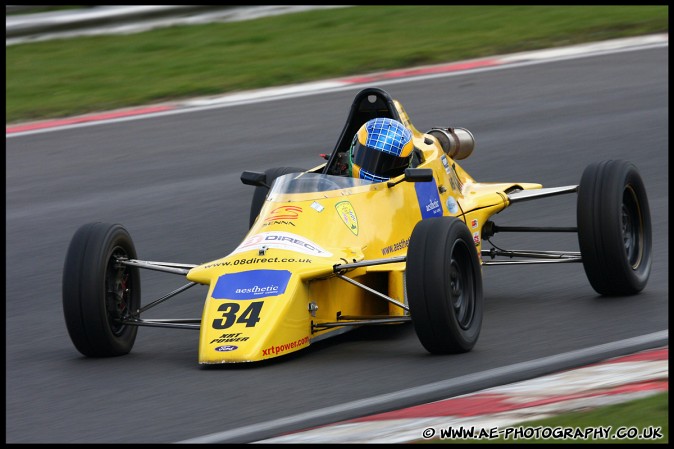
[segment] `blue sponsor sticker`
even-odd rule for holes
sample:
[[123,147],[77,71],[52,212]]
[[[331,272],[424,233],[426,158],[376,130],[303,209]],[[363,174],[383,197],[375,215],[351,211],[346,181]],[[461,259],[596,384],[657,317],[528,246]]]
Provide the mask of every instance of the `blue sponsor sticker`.
[[456,199],[451,196],[450,195],[447,199],[446,205],[448,209],[448,210],[451,214],[455,214],[458,213],[459,209]]
[[270,296],[276,296],[284,293],[290,278],[291,274],[288,270],[252,270],[243,272],[223,275],[218,278],[217,282],[212,295],[213,299],[227,299],[242,300],[257,299]]
[[222,352],[229,352],[238,349],[238,346],[232,345],[226,345],[224,346],[220,346],[215,348],[215,351]]
[[430,182],[418,182],[414,184],[419,205],[421,211],[422,219],[442,216],[443,212],[442,203],[439,196],[436,182],[434,180]]
[[441,158],[440,158],[446,172],[449,175],[451,171],[450,168],[448,161],[445,155],[442,155]]

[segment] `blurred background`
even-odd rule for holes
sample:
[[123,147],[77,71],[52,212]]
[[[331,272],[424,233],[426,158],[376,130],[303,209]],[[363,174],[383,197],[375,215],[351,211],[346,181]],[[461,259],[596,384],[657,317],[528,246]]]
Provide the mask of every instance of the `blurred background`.
[[347,6],[224,6],[220,5],[62,6],[10,6],[6,6],[6,119],[8,123],[158,102],[174,99],[296,83],[384,70],[439,63],[630,36],[666,32],[669,26],[666,6]]
[[[466,72],[433,78],[390,80],[336,90],[158,115],[6,137],[6,443],[172,443],[417,387],[668,330],[668,45],[537,62],[533,60],[504,69]],[[382,87],[401,102],[419,131],[436,126],[463,126],[476,136],[476,150],[460,165],[478,181],[537,182],[547,187],[578,184],[583,169],[593,161],[616,158],[631,160],[639,167],[649,196],[655,242],[653,271],[647,288],[635,298],[604,298],[593,292],[579,264],[530,268],[494,267],[484,272],[486,311],[480,340],[472,352],[450,357],[429,357],[408,325],[355,331],[266,365],[203,370],[196,363],[198,332],[141,328],[132,353],[115,359],[85,359],[75,350],[65,328],[61,300],[63,264],[69,241],[79,225],[94,221],[122,223],[133,237],[140,258],[197,264],[224,256],[239,243],[247,231],[252,188],[240,184],[240,171],[282,166],[313,167],[323,162],[318,155],[333,150],[356,92],[365,87]],[[493,6],[276,6],[168,5],[6,6],[6,125],[274,87],[342,77],[668,32],[668,6]],[[574,226],[575,195],[523,204],[497,215],[498,225]],[[593,425],[666,426],[668,419],[667,393],[650,402],[620,411]],[[196,288],[150,312],[148,318],[199,318],[206,290]],[[495,242],[514,249],[578,250],[575,236],[542,235],[514,236]],[[180,279],[150,272],[143,280],[144,304],[183,284]],[[580,417],[563,425],[579,426],[589,422]],[[568,369],[573,363],[548,368]]]

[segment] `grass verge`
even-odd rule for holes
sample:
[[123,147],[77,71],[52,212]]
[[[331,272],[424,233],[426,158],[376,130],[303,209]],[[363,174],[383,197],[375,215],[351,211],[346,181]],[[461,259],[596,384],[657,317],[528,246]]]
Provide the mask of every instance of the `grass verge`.
[[303,12],[240,22],[171,27],[129,35],[107,35],[6,46],[6,123],[58,117],[138,105],[351,75],[383,70],[438,63],[622,37],[668,31],[668,6],[358,6],[353,7]]

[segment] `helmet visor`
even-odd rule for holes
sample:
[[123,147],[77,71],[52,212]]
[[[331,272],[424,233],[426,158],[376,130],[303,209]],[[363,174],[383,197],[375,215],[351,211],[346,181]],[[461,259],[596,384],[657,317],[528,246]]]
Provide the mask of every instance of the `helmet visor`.
[[351,157],[351,162],[367,172],[384,177],[394,177],[402,174],[403,169],[409,165],[410,157],[400,157],[371,148],[360,143],[357,138],[352,146]]

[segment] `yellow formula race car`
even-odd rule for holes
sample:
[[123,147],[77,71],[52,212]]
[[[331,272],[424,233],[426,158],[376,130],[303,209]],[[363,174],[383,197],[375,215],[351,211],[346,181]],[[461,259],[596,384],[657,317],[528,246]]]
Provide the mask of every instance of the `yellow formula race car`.
[[[76,348],[87,357],[119,356],[131,352],[140,325],[199,330],[198,360],[201,365],[260,361],[289,354],[358,326],[412,322],[421,344],[433,355],[469,352],[479,339],[484,311],[482,268],[494,264],[582,263],[592,288],[602,295],[633,295],[645,288],[651,269],[651,222],[646,190],[636,167],[627,161],[611,160],[590,164],[582,174],[579,185],[546,188],[536,183],[479,183],[456,162],[470,156],[476,142],[467,128],[434,128],[422,133],[412,124],[402,105],[382,89],[368,88],[357,93],[336,146],[322,164],[312,169],[279,167],[260,172],[242,172],[241,182],[254,187],[250,216],[250,229],[236,248],[222,258],[198,265],[139,260],[131,237],[123,225],[97,222],[83,225],[74,234],[65,258],[62,297],[67,330]],[[364,166],[393,160],[383,153],[373,160],[352,158],[364,124],[381,119],[401,123],[410,152],[401,173],[388,179],[363,179]],[[491,218],[514,203],[564,194],[577,194],[577,228],[498,227]],[[494,233],[510,231],[577,232],[580,252],[502,250],[482,247]],[[209,287],[200,319],[142,319],[143,312],[197,285]],[[141,268],[185,276],[186,284],[162,297],[141,305]]]

